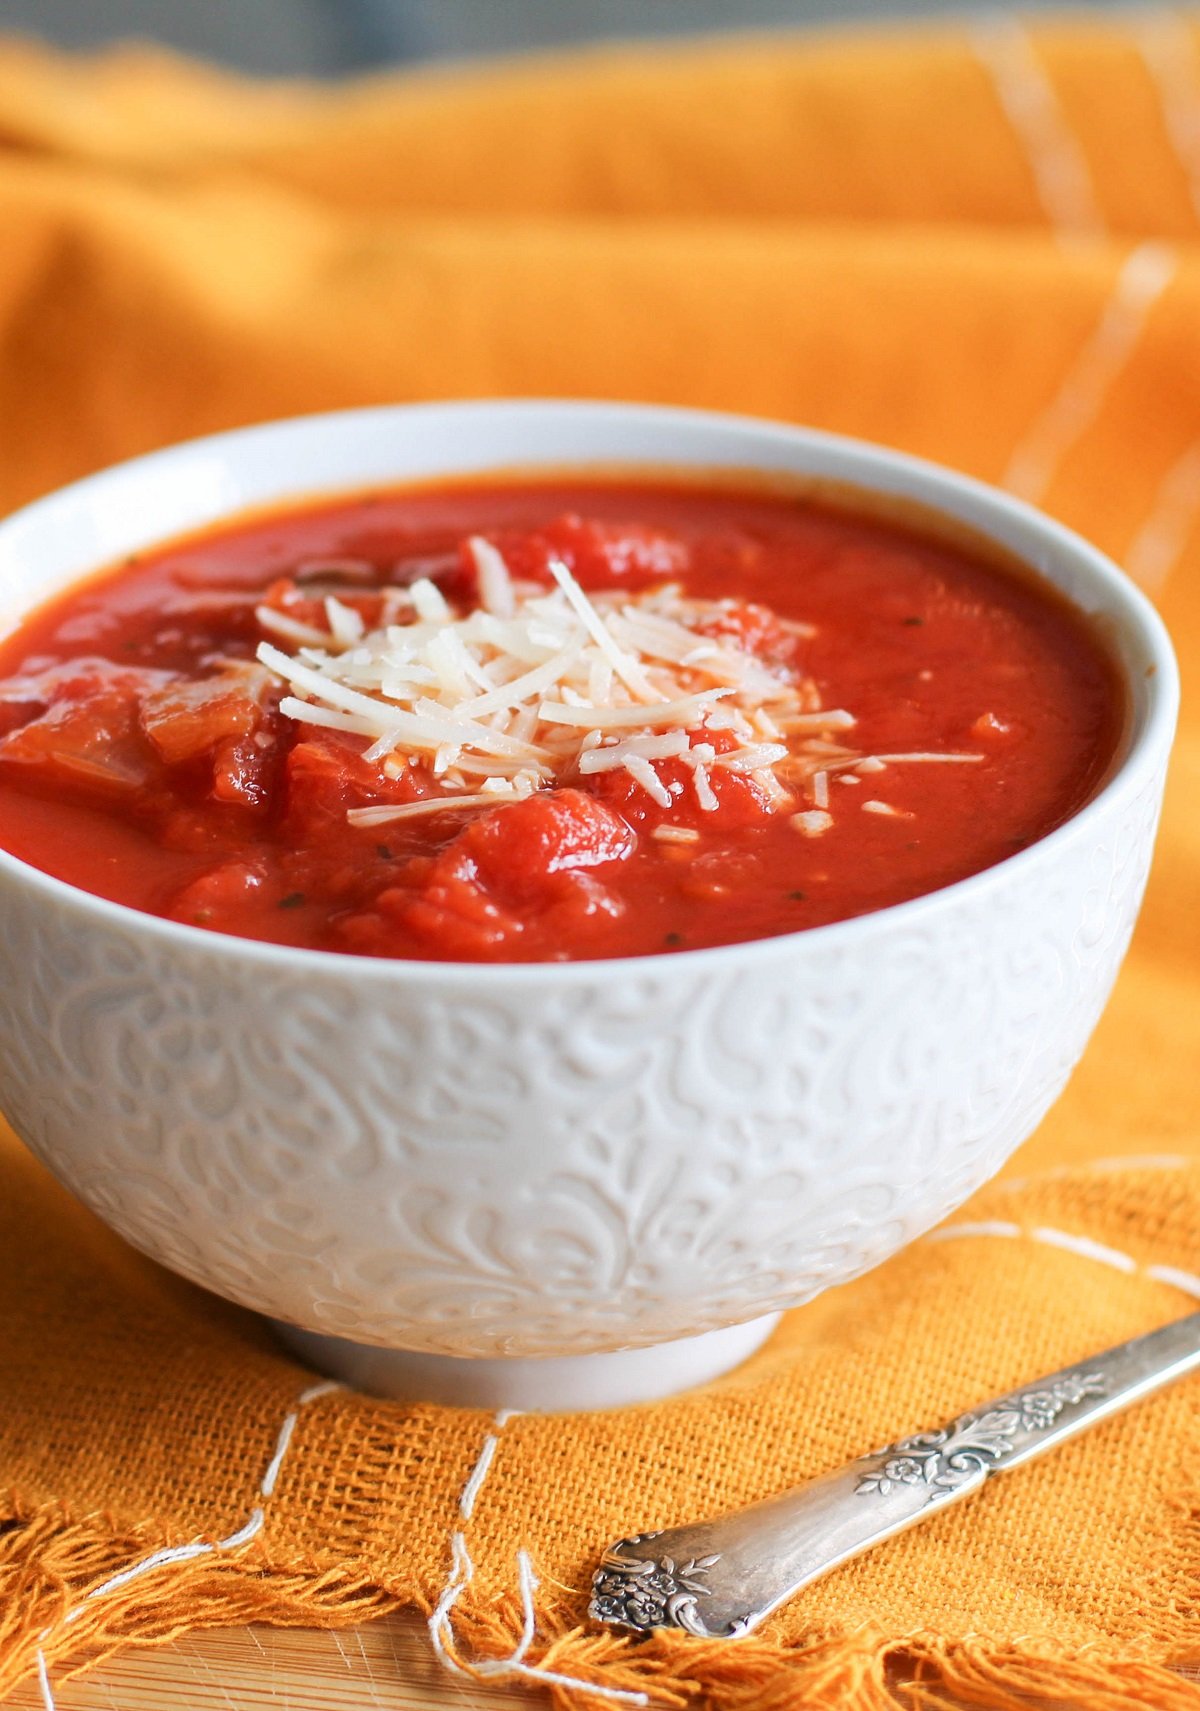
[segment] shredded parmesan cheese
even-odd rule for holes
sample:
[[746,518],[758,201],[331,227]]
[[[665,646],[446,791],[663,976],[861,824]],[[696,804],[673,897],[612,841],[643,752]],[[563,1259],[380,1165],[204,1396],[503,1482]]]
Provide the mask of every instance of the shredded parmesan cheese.
[[663,725],[684,726],[701,720],[709,711],[718,697],[732,693],[726,689],[710,690],[669,702],[661,701],[652,704],[598,708],[584,701],[559,705],[545,701],[538,710],[542,718],[550,722],[598,730]]
[[828,829],[833,823],[832,816],[827,810],[809,810],[793,815],[790,823],[804,835],[810,837],[819,835]]
[[298,620],[274,608],[260,604],[255,610],[255,616],[260,628],[294,643],[323,646],[330,638],[326,632]]
[[[382,592],[384,622],[368,633],[356,608],[331,594],[323,599],[324,631],[265,605],[256,610],[266,635],[296,645],[295,657],[265,639],[257,658],[287,689],[279,710],[294,721],[369,738],[365,757],[396,779],[413,763],[424,763],[439,792],[411,803],[349,810],[351,824],[366,826],[513,801],[571,778],[624,770],[660,809],[669,810],[687,793],[704,814],[721,806],[713,779],[734,772],[754,781],[772,810],[791,814],[793,826],[812,837],[831,825],[829,781],[902,763],[980,761],[979,753],[864,754],[844,741],[857,722],[848,708],[822,709],[814,681],[777,672],[718,627],[729,603],[688,598],[676,582],[630,596],[626,590],[585,594],[563,560],[550,560],[553,587],[515,580],[497,547],[477,535],[466,543],[477,574],[479,606],[460,612],[427,573]],[[663,843],[694,843],[700,833],[668,824],[655,832]],[[814,807],[795,813],[807,795]]]
[[[450,607],[441,591],[432,580],[422,577],[413,581],[409,588],[409,593],[418,618],[425,621],[439,622],[451,617]],[[360,622],[359,637],[362,633],[362,627]]]
[[712,788],[706,764],[698,759],[692,763],[693,773],[693,787],[700,810],[711,813],[719,808],[719,801]]
[[475,565],[481,605],[485,610],[504,618],[512,617],[515,608],[515,599],[511,578],[502,555],[493,545],[480,536],[471,536],[466,544]]
[[984,755],[980,752],[920,752],[884,754],[871,757],[882,766],[888,763],[970,763],[983,761]]
[[648,760],[640,756],[630,754],[624,762],[625,768],[635,780],[661,808],[670,809],[673,805],[671,793],[661,781]]
[[347,813],[348,823],[358,827],[370,827],[447,811],[495,805],[498,799],[494,793],[481,793],[453,796],[444,795],[407,804],[351,809]]
[[580,755],[579,770],[583,775],[594,774],[626,765],[632,757],[647,761],[683,755],[689,749],[689,739],[686,730],[675,730],[655,736],[635,736],[607,745],[593,747]]

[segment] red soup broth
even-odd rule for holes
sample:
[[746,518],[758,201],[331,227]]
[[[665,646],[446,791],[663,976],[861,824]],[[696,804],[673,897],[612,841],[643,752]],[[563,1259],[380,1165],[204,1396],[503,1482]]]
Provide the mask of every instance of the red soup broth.
[[[255,514],[136,556],[49,601],[0,644],[0,846],[78,888],[151,914],[249,939],[375,956],[460,961],[575,960],[674,952],[783,934],[894,905],[996,864],[1060,825],[1093,794],[1113,758],[1124,709],[1114,665],[1084,619],[1019,568],[916,522],[781,491],[597,478],[457,483],[339,498]],[[528,691],[514,708],[494,689],[524,676]]]

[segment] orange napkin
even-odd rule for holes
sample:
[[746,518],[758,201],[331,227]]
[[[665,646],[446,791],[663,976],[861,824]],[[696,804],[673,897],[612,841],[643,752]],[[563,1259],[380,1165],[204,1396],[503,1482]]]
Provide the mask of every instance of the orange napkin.
[[1196,1085],[1200,725],[1188,695],[1200,645],[1200,30],[1188,13],[1137,20],[1017,25],[603,51],[495,68],[426,72],[330,90],[255,87],[145,52],[72,63],[14,43],[0,49],[0,504],[8,507],[105,462],[185,435],[295,411],[382,400],[511,393],[635,397],[759,412],[886,440],[1012,487],[1091,536],[1151,589],[1175,634],[1185,674],[1185,710],[1155,874],[1133,951],[1095,1043],[1067,1094],[1015,1164],[1027,1185],[993,1188],[954,1222],[999,1227],[918,1244],[881,1271],[794,1314],[753,1362],[707,1389],[665,1404],[554,1421],[399,1406],[321,1390],[253,1321],[141,1261],[68,1200],[11,1141],[0,1146],[0,1691],[39,1669],[50,1684],[117,1645],[166,1638],[207,1622],[351,1623],[401,1603],[425,1609],[444,1662],[549,1684],[566,1704],[854,1705],[1011,1704],[1039,1691],[1078,1708],[1200,1707],[1200,1690],[1169,1667],[1200,1653],[1200,1386],[1185,1384],[833,1576],[736,1646],[665,1634],[643,1642],[584,1622],[589,1567],[615,1535],[692,1518],[758,1497],[1183,1311],[1200,1284],[1200,1094]]

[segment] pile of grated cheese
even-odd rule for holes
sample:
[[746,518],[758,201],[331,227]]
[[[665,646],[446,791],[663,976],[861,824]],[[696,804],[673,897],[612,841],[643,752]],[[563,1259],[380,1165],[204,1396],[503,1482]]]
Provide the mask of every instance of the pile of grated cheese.
[[[372,826],[438,812],[493,807],[574,778],[622,767],[664,811],[672,808],[686,787],[660,778],[654,762],[671,759],[686,765],[695,808],[708,813],[719,806],[711,784],[714,769],[729,768],[754,778],[776,811],[792,813],[797,829],[811,836],[829,824],[829,778],[849,768],[878,772],[891,760],[979,760],[979,755],[864,756],[834,740],[856,724],[845,708],[824,709],[812,680],[779,673],[724,634],[716,638],[699,627],[720,618],[734,602],[690,599],[676,582],[639,593],[612,590],[586,595],[563,561],[550,560],[554,588],[513,579],[499,550],[479,536],[468,542],[477,573],[479,606],[462,614],[428,576],[384,590],[383,623],[369,632],[356,609],[328,595],[324,631],[266,605],[256,609],[261,628],[296,647],[294,656],[264,641],[257,658],[288,687],[279,710],[295,721],[368,737],[365,758],[395,777],[413,761],[430,767],[442,794],[407,804],[351,809],[347,819],[356,826]],[[689,735],[698,728],[731,733],[735,744],[723,752]],[[693,837],[689,828],[662,826],[658,836]],[[778,621],[795,634],[812,634],[807,626]]]

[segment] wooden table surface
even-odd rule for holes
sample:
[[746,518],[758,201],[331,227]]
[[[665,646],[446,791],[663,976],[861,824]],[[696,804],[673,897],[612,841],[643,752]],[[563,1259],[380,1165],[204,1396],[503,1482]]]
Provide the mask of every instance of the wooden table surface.
[[[416,1616],[396,1615],[358,1628],[346,1630],[273,1629],[262,1627],[202,1631],[165,1646],[127,1650],[76,1681],[51,1685],[56,1711],[540,1711],[548,1702],[540,1693],[502,1683],[483,1687],[450,1674],[433,1655],[424,1622]],[[5,1702],[5,1711],[47,1711],[37,1683],[24,1685]]]

